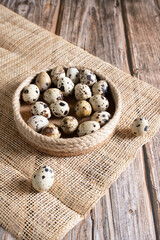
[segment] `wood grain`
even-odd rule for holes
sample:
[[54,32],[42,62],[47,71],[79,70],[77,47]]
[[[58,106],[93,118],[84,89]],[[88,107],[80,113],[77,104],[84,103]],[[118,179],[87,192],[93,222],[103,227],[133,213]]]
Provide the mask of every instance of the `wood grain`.
[[[98,202],[90,214],[92,221],[92,240],[102,239],[155,239],[155,232],[151,206],[150,202],[150,198],[148,194],[147,183],[145,177],[145,172],[142,151],[127,170],[110,189],[108,193]],[[124,29],[121,5],[116,1],[79,1],[75,2],[67,0],[63,4],[63,15],[61,18],[61,22],[60,35],[69,41],[85,49],[91,53],[117,66],[127,72],[131,71],[128,65],[127,47]],[[88,239],[81,235],[83,232],[79,232],[78,239]],[[75,240],[70,233],[70,240]],[[141,203],[143,198],[144,204]]]
[[[147,82],[160,89],[160,67],[160,57],[159,53],[160,45],[160,26],[159,22],[160,18],[160,6],[157,1],[150,0],[147,5],[145,1],[135,2],[134,4],[130,1],[123,1],[124,14],[124,18],[127,26],[127,33],[129,45],[129,49],[131,58],[131,62],[134,75]],[[143,147],[145,164],[147,175],[148,188],[150,193],[155,225],[156,230],[157,238],[160,239],[160,147],[160,132],[158,132],[154,138],[148,143]]]
[[54,33],[56,28],[58,17],[59,8],[60,4],[60,0],[13,0],[2,0],[1,3],[2,4],[13,11],[29,20],[46,29],[53,32]]
[[[2,4],[33,22],[51,31],[59,34],[69,41],[83,48],[102,59],[111,63],[126,72],[130,72],[155,86],[159,87],[159,59],[158,55],[159,45],[159,34],[158,30],[159,18],[159,0],[142,1],[124,0],[125,1],[113,0],[102,1],[94,0],[77,0],[73,1],[69,0],[59,0],[44,1],[32,0],[3,0]],[[134,161],[112,186],[106,194],[96,205],[85,220],[81,222],[76,226],[65,236],[64,240],[122,240],[143,240],[159,239],[160,235],[159,224],[160,226],[160,200],[159,163],[160,155],[159,146],[160,142],[158,133],[149,144],[139,151],[137,156]],[[0,228],[0,239],[15,240],[11,235]],[[155,237],[155,227],[157,232]]]

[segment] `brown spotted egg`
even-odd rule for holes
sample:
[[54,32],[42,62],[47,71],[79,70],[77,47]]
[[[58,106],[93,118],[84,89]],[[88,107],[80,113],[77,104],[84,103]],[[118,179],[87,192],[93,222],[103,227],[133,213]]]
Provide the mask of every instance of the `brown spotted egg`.
[[92,108],[89,102],[88,102],[84,100],[81,100],[77,102],[75,108],[76,115],[79,117],[86,117],[90,116],[92,112]]
[[77,119],[71,116],[66,116],[68,117],[64,117],[61,122],[61,128],[65,134],[71,134],[77,129],[78,125],[78,123]]
[[61,134],[59,131],[58,127],[55,125],[50,123],[45,127],[43,128],[41,132],[43,136],[44,135],[52,138],[60,138]]
[[70,108],[67,102],[65,101],[60,100],[56,101],[57,102],[51,104],[50,107],[51,110],[55,117],[59,117],[58,118],[67,116],[69,112]]
[[111,118],[111,114],[109,112],[105,111],[100,111],[96,112],[92,115],[91,120],[93,121],[97,121],[100,125],[101,127],[107,123],[110,119]]
[[38,99],[40,95],[40,91],[38,87],[34,84],[30,84],[30,85],[23,88],[22,93],[22,98],[24,101],[25,102],[30,104],[35,103]]
[[100,126],[98,122],[94,121],[88,121],[81,123],[78,128],[78,131],[77,132],[79,137],[87,135],[92,133],[98,130],[99,128],[100,130]]
[[97,82],[97,80],[96,76],[93,72],[88,69],[84,69],[86,70],[81,70],[80,75],[80,82],[87,85],[91,87],[92,86]]
[[56,102],[57,100],[61,100],[63,99],[63,95],[61,91],[59,89],[55,88],[51,88],[47,90],[46,90],[43,95],[44,100],[48,103],[50,104]]
[[75,85],[76,84],[79,82],[79,73],[78,69],[74,67],[70,67],[69,69],[68,67],[67,73],[67,77],[71,79]]
[[107,93],[108,89],[108,84],[105,80],[101,80],[99,81],[93,85],[92,90],[93,95],[99,94],[104,95]]
[[63,67],[62,66],[58,66],[54,68],[51,72],[51,79],[54,85],[57,86],[57,82],[59,78],[65,77],[65,71]]
[[57,82],[57,88],[62,92],[64,96],[68,96],[72,94],[74,89],[74,84],[71,79],[67,78],[69,77],[65,77],[63,78],[59,78]]
[[90,99],[89,101],[92,106],[93,110],[96,111],[101,111],[105,110],[104,111],[108,109],[109,105],[109,104],[108,100],[102,95],[98,94],[97,95],[93,95]]
[[44,127],[48,125],[48,119],[46,117],[38,115],[36,115],[31,117],[30,117],[28,121],[27,120],[27,125],[31,128],[37,132],[38,132]]
[[36,103],[31,106],[31,113],[34,115],[41,115],[49,119],[51,116],[51,112],[47,104],[43,102],[39,101],[36,102]]
[[40,90],[40,91],[44,91],[48,89],[49,88],[51,84],[51,80],[50,77],[47,72],[43,71],[44,72],[39,73],[36,78],[36,81],[35,82],[38,87]]
[[42,166],[44,167],[40,167],[33,175],[32,180],[32,184],[33,188],[39,192],[42,192],[47,191],[52,187],[54,180],[54,174],[53,169],[49,166]]
[[142,136],[146,134],[148,130],[149,126],[148,119],[147,121],[146,117],[138,117],[138,118],[134,120],[131,126],[131,130],[134,135],[137,136]]
[[91,97],[92,94],[89,86],[85,84],[80,83],[76,85],[75,88],[75,96],[77,100],[85,100]]

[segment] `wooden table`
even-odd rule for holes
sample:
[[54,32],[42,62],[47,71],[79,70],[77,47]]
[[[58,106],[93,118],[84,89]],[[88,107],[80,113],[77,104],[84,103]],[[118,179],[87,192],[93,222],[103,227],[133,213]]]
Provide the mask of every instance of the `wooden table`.
[[[160,0],[154,0],[88,0],[40,0],[42,1],[34,0],[3,0],[1,3],[29,20],[61,36],[67,40],[85,49],[91,53],[127,72],[147,82],[160,89]],[[96,205],[85,220],[81,222],[70,231],[63,240],[145,240],[160,239],[160,136],[160,131],[153,139],[139,150],[136,158],[128,168],[111,187],[106,194]],[[16,239],[2,228],[0,228],[0,239],[11,240]]]

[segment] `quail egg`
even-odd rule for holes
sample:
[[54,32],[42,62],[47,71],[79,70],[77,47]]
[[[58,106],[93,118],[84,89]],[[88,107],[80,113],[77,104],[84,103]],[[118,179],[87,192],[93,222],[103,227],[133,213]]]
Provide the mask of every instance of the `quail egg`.
[[101,111],[105,110],[104,111],[108,109],[109,105],[109,104],[108,100],[102,95],[98,94],[97,95],[93,95],[90,99],[89,101],[92,106],[93,110],[96,111]]
[[75,85],[76,84],[79,82],[79,73],[78,69],[74,67],[70,67],[69,69],[68,67],[67,73],[67,77],[71,79]]
[[44,166],[42,167],[41,167],[33,174],[32,183],[33,188],[39,192],[42,192],[47,191],[52,187],[54,180],[54,173],[52,168],[48,166]]
[[61,91],[59,89],[55,88],[51,88],[47,90],[46,90],[43,95],[44,100],[48,103],[50,104],[57,101],[57,100],[61,100],[63,99],[63,95]]
[[146,134],[148,130],[149,126],[148,119],[147,121],[146,117],[138,117],[138,118],[134,120],[131,126],[131,130],[134,135],[138,136],[142,136]]
[[82,70],[80,73],[80,82],[87,85],[91,87],[92,85],[93,87],[93,83],[94,85],[97,81],[96,75],[91,71],[88,69],[84,69],[86,70]]
[[68,96],[72,94],[74,89],[74,84],[71,79],[67,78],[69,77],[65,77],[63,78],[59,78],[57,82],[57,88],[61,90],[64,96]]
[[109,112],[105,111],[100,111],[96,112],[92,115],[91,120],[93,121],[97,121],[100,125],[101,127],[107,123],[110,119],[111,118],[111,114]]
[[76,103],[75,111],[77,116],[80,117],[85,117],[90,116],[92,112],[92,108],[89,102],[88,102],[84,100],[81,100]]
[[88,121],[81,123],[78,128],[78,131],[77,132],[79,137],[87,135],[92,133],[98,130],[99,128],[100,130],[100,126],[98,122],[94,121]]
[[28,121],[27,120],[27,125],[37,132],[38,132],[44,127],[48,125],[48,119],[46,117],[38,115],[37,115],[30,117]]
[[31,106],[31,113],[34,115],[41,115],[49,119],[51,116],[51,112],[49,108],[46,103],[39,101],[36,102],[36,103]]
[[36,78],[36,81],[35,82],[38,87],[40,91],[44,91],[48,89],[49,88],[51,84],[51,80],[50,77],[47,72],[43,71],[44,72],[39,73]]
[[51,79],[54,85],[57,86],[57,81],[60,77],[61,78],[65,77],[65,71],[63,67],[62,66],[58,66],[54,68],[51,72]]
[[24,89],[22,91],[22,98],[24,101],[25,102],[30,104],[35,103],[38,99],[40,95],[40,91],[38,87],[34,84],[30,84],[29,86],[24,87]]
[[93,85],[92,90],[93,95],[99,94],[104,95],[107,93],[108,89],[108,84],[105,80],[101,80],[99,81]]
[[65,134],[69,134],[68,135],[73,133],[77,128],[78,127],[78,123],[77,119],[71,116],[66,116],[68,117],[64,117],[61,122],[61,128]]
[[67,102],[65,101],[60,100],[56,101],[57,102],[51,104],[50,107],[51,110],[55,117],[59,117],[57,118],[63,117],[68,115],[70,108]]
[[85,100],[91,97],[92,94],[90,89],[88,85],[80,83],[76,85],[75,88],[75,96],[77,100]]
[[57,126],[51,123],[50,123],[45,127],[43,128],[41,132],[43,136],[44,135],[52,138],[60,138],[61,134]]

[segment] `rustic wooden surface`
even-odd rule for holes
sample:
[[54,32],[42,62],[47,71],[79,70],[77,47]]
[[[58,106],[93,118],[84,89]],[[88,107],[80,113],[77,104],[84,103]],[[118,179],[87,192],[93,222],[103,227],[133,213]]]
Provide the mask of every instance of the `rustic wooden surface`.
[[[156,87],[160,88],[160,83],[159,79],[160,75],[160,60],[159,56],[160,42],[160,0],[141,0],[137,1],[131,0],[60,0],[41,1],[35,0],[3,0],[1,3],[12,10],[43,27],[62,36],[67,40],[85,49],[91,53],[127,72],[142,79]],[[63,240],[149,240],[160,239],[160,139],[160,131],[151,141],[140,149],[135,160],[111,187],[106,194],[96,205],[85,220],[81,222],[68,233]],[[12,236],[0,226],[0,240],[14,240],[16,239]]]

